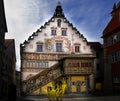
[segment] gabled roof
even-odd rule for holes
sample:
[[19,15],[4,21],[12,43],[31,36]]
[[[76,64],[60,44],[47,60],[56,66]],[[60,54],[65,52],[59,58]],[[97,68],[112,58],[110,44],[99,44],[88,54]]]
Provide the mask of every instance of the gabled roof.
[[112,18],[108,24],[107,25],[103,32],[103,37],[107,34],[117,29],[118,28],[120,28],[120,20],[119,22],[120,18],[119,19],[120,16],[118,12],[118,9],[120,12],[120,2],[116,5],[115,3],[113,7],[113,11],[111,12],[112,16]]
[[37,30],[36,32],[32,32],[34,33],[30,36],[28,36],[30,37],[21,44],[20,45],[21,49],[24,49],[26,44],[29,44],[30,40],[33,40],[35,36],[38,36],[38,33],[41,32],[42,32],[42,30],[46,28],[46,26],[50,24],[50,22],[54,22],[54,19],[58,17],[63,18],[65,23],[68,23],[68,26],[72,27],[73,30],[75,30],[75,34],[79,34],[79,38],[80,37],[84,40],[82,41],[86,41],[87,43],[87,39],[82,35],[84,34],[82,34],[78,31],[76,27],[74,27],[72,23],[70,23],[64,15],[62,7],[60,1],[58,1],[58,3],[56,7],[55,12],[53,16],[53,18],[52,16],[50,20],[47,21],[49,22],[45,22],[45,24],[38,29]]

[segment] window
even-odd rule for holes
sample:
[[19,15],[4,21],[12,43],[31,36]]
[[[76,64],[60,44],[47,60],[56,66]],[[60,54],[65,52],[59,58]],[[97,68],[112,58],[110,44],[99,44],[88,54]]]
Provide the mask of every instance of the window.
[[113,43],[116,43],[118,41],[118,37],[119,36],[115,35],[113,37]]
[[62,52],[62,43],[56,43],[56,52]]
[[120,51],[118,51],[113,53],[109,56],[110,58],[110,62],[112,62],[112,63],[120,61]]
[[79,45],[76,45],[75,48],[75,52],[80,52],[80,49]]
[[51,30],[51,35],[56,35],[56,30],[54,29]]
[[110,46],[114,44],[115,44],[120,41],[120,32],[116,33],[116,34],[112,36],[107,39],[108,46]]
[[37,66],[38,68],[42,67],[42,62],[37,62]]
[[57,21],[57,26],[60,27],[61,27],[61,20],[59,18]]
[[114,77],[113,79],[113,83],[120,83],[120,78],[118,77]]
[[62,36],[66,36],[66,29],[62,29]]
[[37,68],[48,68],[48,62],[42,61],[38,61],[37,64]]
[[116,52],[112,54],[112,62],[116,62],[117,60],[117,56]]
[[37,44],[37,52],[42,52],[43,50],[43,44]]

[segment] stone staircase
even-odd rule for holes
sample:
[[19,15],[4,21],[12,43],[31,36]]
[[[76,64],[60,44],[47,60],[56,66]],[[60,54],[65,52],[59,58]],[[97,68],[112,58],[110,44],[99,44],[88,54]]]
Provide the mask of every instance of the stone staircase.
[[59,63],[58,63],[53,66],[49,68],[44,70],[36,75],[35,75],[28,79],[22,82],[23,85],[22,85],[26,95],[30,95],[36,90],[42,87],[50,82],[51,82],[60,77],[63,75],[63,72],[61,68],[62,68],[62,62],[61,62]]

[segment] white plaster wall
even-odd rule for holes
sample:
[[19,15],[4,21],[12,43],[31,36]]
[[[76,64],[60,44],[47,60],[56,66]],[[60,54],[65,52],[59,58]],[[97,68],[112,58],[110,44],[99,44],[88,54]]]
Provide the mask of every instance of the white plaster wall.
[[[61,23],[61,27],[57,27],[57,23],[58,17],[57,19],[56,17],[54,22],[50,22],[50,24],[45,26],[45,29],[42,29],[42,32],[38,32],[38,36],[34,36],[34,39],[29,41],[31,42],[30,43],[25,45],[25,49],[24,52],[30,52],[34,53],[35,52],[36,54],[36,51],[37,53],[36,48],[37,50],[36,45],[37,47],[36,43],[40,41],[41,42],[43,42],[43,46],[44,44],[43,49],[44,47],[43,52],[38,52],[41,53],[50,53],[65,54],[63,53],[68,54],[69,54],[73,51],[71,50],[70,50],[66,47],[68,44],[67,45],[64,43],[69,43],[71,44],[71,48],[72,46],[74,51],[75,50],[74,47],[74,43],[76,43],[80,44],[80,52],[75,54],[91,54],[92,52],[91,48],[89,47],[91,46],[88,46],[86,41],[83,41],[83,37],[80,37],[79,34],[74,33],[77,31],[75,29],[74,31],[70,25],[69,27],[69,24],[64,22],[62,18],[61,21],[62,21]],[[55,41],[55,37],[59,37],[58,36],[62,38],[63,40],[63,52],[56,52]],[[45,47],[45,39],[51,39],[53,43],[51,44],[53,44],[53,48],[51,50],[47,50]],[[23,72],[23,80],[26,80],[26,77],[31,74],[34,75],[35,75],[39,72]],[[57,34],[56,36],[52,36],[51,33],[51,27],[56,27],[57,29]],[[61,36],[61,28],[67,28],[67,36]],[[57,61],[49,61],[49,67],[53,66],[55,64],[59,62]],[[45,33],[46,35],[46,36],[44,35]],[[31,47],[32,45],[32,49]]]
[[[61,28],[67,28],[67,36],[62,36],[63,38],[63,52],[67,53],[71,51],[67,50],[69,49],[65,47],[65,43],[64,43],[66,39],[72,43],[70,44],[74,46],[73,47],[75,46],[72,44],[76,43],[80,43],[80,51],[81,49],[80,54],[83,53],[83,54],[87,53],[85,54],[91,53],[91,50],[89,46],[88,46],[86,41],[83,41],[83,39],[79,37],[79,34],[75,34],[75,29],[74,31],[70,25],[69,27],[67,22],[66,24],[63,20],[64,19],[60,19],[62,20],[61,25],[61,27],[58,27],[57,26],[57,22],[58,18],[57,19],[56,17],[54,22],[50,22],[50,25],[46,25],[46,28],[41,30],[43,31],[41,32],[40,33],[39,31],[38,36],[34,36],[34,39],[29,42],[31,43],[24,45],[26,46],[25,51],[26,52],[36,52],[36,42],[40,42],[38,41],[45,43],[45,38],[46,39],[53,39],[53,46],[54,48],[51,50],[46,50],[45,48],[45,44],[44,45],[44,49],[42,53],[52,53],[56,51],[55,48],[54,41],[55,43],[55,41],[53,37],[55,36],[51,36],[51,27],[56,27],[58,28],[57,29],[57,36],[61,36]],[[74,39],[72,42],[72,33],[73,35],[73,39]],[[47,35],[48,36],[44,36],[45,32]],[[30,48],[31,45],[33,45],[33,48]],[[85,50],[84,48],[85,46]]]
[[49,61],[49,67],[50,67],[58,63],[58,61]]
[[40,72],[23,72],[22,75],[22,80],[26,80],[27,76],[31,74],[34,75],[38,74]]

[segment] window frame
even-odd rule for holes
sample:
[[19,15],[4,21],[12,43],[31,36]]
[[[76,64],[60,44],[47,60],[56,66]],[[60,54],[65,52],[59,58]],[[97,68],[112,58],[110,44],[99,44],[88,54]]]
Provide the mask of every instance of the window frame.
[[[62,49],[63,49],[63,43],[62,42],[56,42],[56,52],[62,52]],[[58,45],[58,44],[60,44]],[[60,46],[59,46],[60,45]]]
[[[43,44],[41,43],[42,44],[37,44],[37,49],[36,48],[37,52],[43,52],[43,48]],[[42,47],[39,47],[38,49],[38,46],[42,46]]]
[[56,35],[56,29],[51,29],[51,35]]
[[77,53],[81,52],[80,51],[80,45],[75,45],[74,47],[75,49],[73,50]]
[[61,19],[58,19],[57,22],[57,26],[60,27],[61,27],[61,21],[62,23]]

